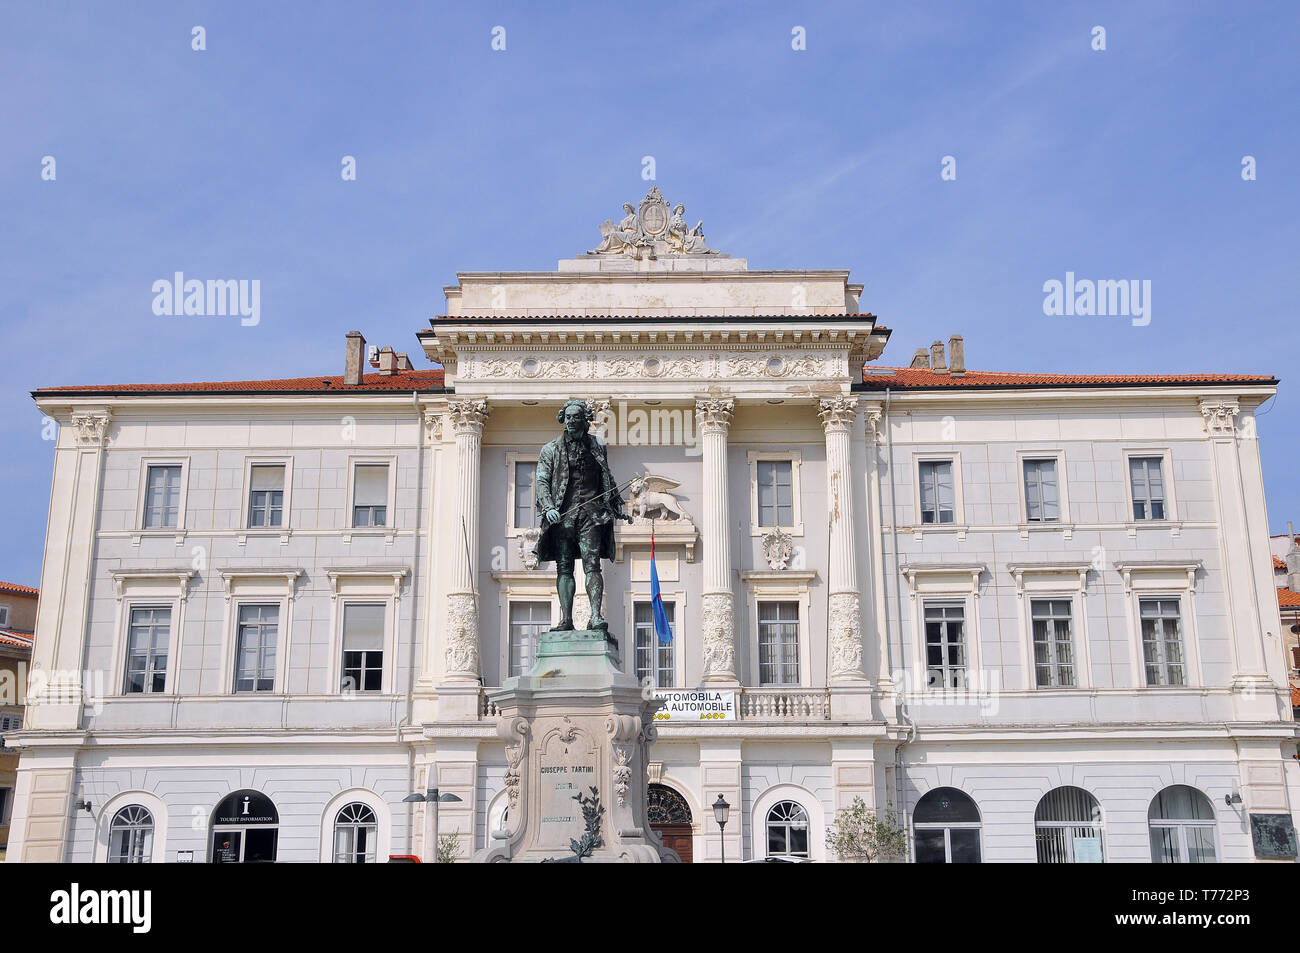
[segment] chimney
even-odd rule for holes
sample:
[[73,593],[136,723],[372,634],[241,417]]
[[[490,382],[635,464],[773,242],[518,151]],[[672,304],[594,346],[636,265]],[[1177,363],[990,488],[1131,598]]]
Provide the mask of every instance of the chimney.
[[949,340],[948,348],[950,364],[950,373],[954,376],[963,376],[966,371],[964,360],[964,338],[960,335],[952,335]]
[[346,354],[344,384],[354,386],[361,384],[363,371],[362,362],[366,346],[365,340],[360,331],[351,331],[346,334]]
[[926,348],[922,347],[916,350],[910,365],[911,368],[924,368],[928,369],[930,366],[929,352]]
[[1287,572],[1288,588],[1294,592],[1300,592],[1300,546],[1298,546],[1291,522],[1288,522],[1288,535],[1290,542],[1290,547],[1285,558]]
[[947,367],[945,361],[944,346],[942,341],[937,340],[932,343],[930,350],[931,352],[931,369],[938,373],[947,373]]
[[396,354],[391,346],[385,346],[378,351],[378,367],[380,375],[391,376],[396,372]]
[[399,352],[396,356],[397,366],[397,371],[408,371],[413,370],[413,366],[407,354]]

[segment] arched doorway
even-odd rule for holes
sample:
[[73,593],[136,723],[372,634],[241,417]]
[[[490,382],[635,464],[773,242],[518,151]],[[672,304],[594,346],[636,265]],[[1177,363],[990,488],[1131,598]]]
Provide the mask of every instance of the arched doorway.
[[667,786],[653,783],[648,786],[648,819],[651,829],[659,834],[665,846],[677,852],[684,864],[693,861],[693,834],[692,815],[688,804],[681,794]]
[[229,795],[220,802],[212,815],[211,862],[216,863],[244,863],[275,862],[278,837],[278,812],[268,796],[253,790],[241,790]]

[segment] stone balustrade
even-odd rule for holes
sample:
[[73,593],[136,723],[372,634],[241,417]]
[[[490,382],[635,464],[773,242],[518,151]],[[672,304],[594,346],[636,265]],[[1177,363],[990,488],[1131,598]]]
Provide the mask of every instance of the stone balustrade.
[[[823,689],[789,688],[757,689],[745,688],[740,690],[738,712],[740,720],[790,722],[822,721],[830,719],[830,691]],[[489,699],[486,688],[481,690],[478,711],[480,720],[495,720],[500,713],[496,705]]]
[[756,689],[744,688],[741,693],[739,704],[739,716],[741,720],[772,721],[792,721],[796,722],[820,720],[830,720],[830,696],[828,690],[799,688],[785,689]]

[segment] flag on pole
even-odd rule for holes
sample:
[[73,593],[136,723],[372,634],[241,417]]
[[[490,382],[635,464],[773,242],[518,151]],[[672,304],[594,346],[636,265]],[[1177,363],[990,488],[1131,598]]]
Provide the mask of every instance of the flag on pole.
[[652,535],[651,542],[651,599],[655,631],[660,643],[664,645],[670,644],[673,638],[665,607],[662,598],[659,578],[655,559],[654,524],[652,519],[651,524]]

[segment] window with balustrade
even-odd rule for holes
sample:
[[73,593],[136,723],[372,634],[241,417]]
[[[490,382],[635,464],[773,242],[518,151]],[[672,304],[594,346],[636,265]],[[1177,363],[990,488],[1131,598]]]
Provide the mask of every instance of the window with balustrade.
[[[633,610],[634,632],[634,676],[644,685],[647,678],[653,686],[659,688],[675,688],[674,642],[662,643],[656,631],[652,601],[635,601]],[[675,603],[665,600],[664,608],[670,630],[675,626]]]
[[968,663],[965,637],[965,603],[951,602],[926,602],[924,606],[925,646],[927,674],[927,686],[932,689],[965,689],[967,682]]
[[796,686],[800,684],[800,628],[799,605],[798,601],[766,601],[758,603],[758,637],[760,686]]
[[509,605],[509,656],[508,675],[512,677],[524,675],[531,669],[535,658],[537,641],[541,634],[551,627],[551,603],[546,601],[512,601]]

